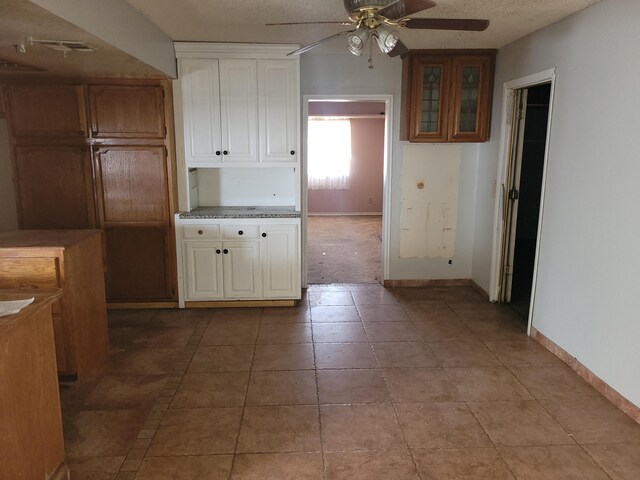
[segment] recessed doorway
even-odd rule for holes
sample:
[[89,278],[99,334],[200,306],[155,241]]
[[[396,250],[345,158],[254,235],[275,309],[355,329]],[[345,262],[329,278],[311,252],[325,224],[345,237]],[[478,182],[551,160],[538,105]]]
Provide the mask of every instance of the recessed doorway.
[[303,272],[309,284],[348,283],[382,283],[385,275],[384,253],[386,188],[388,161],[388,134],[390,126],[388,113],[391,100],[381,96],[373,98],[350,97],[305,99],[305,155],[303,163],[303,214],[306,236],[304,258],[307,266]]

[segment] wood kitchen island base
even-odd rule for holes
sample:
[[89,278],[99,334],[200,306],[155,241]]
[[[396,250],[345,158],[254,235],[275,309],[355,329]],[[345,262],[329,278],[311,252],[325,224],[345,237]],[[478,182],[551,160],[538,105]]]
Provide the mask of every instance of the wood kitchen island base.
[[51,307],[62,295],[59,290],[46,292],[8,291],[0,290],[0,300],[15,300],[35,297],[35,301],[15,315],[0,317],[0,416],[0,455],[2,459],[0,466],[0,480],[32,479],[60,480],[69,478],[65,458],[59,391],[57,378]]
[[0,289],[41,289],[62,288],[63,298],[53,304],[53,321],[58,372],[61,379],[72,380],[93,373],[108,356],[108,334],[105,298],[104,269],[101,231],[96,230],[23,230],[0,233]]

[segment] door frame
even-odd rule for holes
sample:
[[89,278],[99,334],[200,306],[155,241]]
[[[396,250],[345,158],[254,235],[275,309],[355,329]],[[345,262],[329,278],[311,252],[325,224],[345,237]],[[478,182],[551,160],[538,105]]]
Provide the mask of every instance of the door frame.
[[302,137],[301,180],[301,229],[302,287],[307,288],[307,229],[308,207],[308,183],[307,172],[308,145],[307,138],[308,132],[309,102],[316,101],[361,102],[381,102],[385,104],[385,130],[383,172],[382,246],[383,282],[389,278],[389,254],[390,216],[393,154],[392,156],[393,102],[393,95],[376,94],[368,95],[304,95],[302,105],[303,110],[302,121]]
[[503,83],[503,99],[501,121],[501,131],[498,168],[496,180],[496,193],[495,197],[490,286],[489,295],[492,302],[499,301],[499,290],[501,274],[502,252],[501,238],[504,226],[503,209],[504,197],[501,186],[506,184],[507,167],[509,160],[511,124],[513,120],[513,101],[514,91],[547,83],[551,84],[544,159],[537,235],[531,298],[528,317],[527,334],[531,334],[532,321],[534,312],[540,249],[544,211],[552,119],[556,77],[556,68],[543,71]]

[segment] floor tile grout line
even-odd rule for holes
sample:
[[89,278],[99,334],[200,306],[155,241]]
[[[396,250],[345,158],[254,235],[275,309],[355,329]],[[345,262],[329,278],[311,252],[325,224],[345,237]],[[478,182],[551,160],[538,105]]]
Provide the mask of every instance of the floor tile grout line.
[[[121,473],[133,473],[135,476],[139,470],[155,437],[168,410],[174,396],[182,382],[197,348],[197,345],[202,337],[205,328],[210,320],[200,320],[195,326],[189,339],[183,350],[185,357],[181,357],[180,364],[185,363],[184,369],[180,368],[180,374],[174,369],[171,373],[167,375],[165,386],[154,402],[148,415],[147,420],[136,436],[134,441],[142,439],[140,436],[144,430],[154,431],[152,436],[146,438],[150,439],[144,448],[144,453],[133,470],[122,470],[125,466],[126,458],[134,447],[130,446],[123,462],[118,469],[116,475],[116,479]],[[181,378],[176,386],[169,389],[173,391],[171,395],[161,395],[166,390],[166,384],[173,378],[177,378]],[[145,428],[150,416],[158,412],[163,412],[159,419],[154,419],[154,428]],[[169,403],[159,403],[160,398],[167,398],[170,397]],[[148,322],[159,313],[156,311],[150,318]],[[168,407],[157,410],[160,405],[165,405]],[[193,343],[197,344],[192,350],[191,346]],[[187,357],[190,357],[188,361],[183,360]],[[193,350],[191,354],[187,352]],[[196,340],[197,342],[191,342]]]
[[247,405],[247,401],[253,370],[253,366],[255,359],[257,343],[257,340],[262,322],[262,317],[264,309],[260,309],[260,319],[258,323],[258,329],[256,332],[255,341],[253,347],[253,352],[247,384],[245,390],[244,398],[242,407],[240,420],[236,437],[231,465],[229,471],[228,479],[231,479],[236,462],[240,437]]
[[390,402],[391,402],[391,407],[394,413],[395,422],[401,434],[404,445],[410,457],[416,473],[419,479],[422,480],[422,476],[419,471],[417,462],[410,448],[397,411],[396,407],[393,402],[386,377],[384,373],[384,369],[380,366],[380,361],[379,361],[369,335],[365,328],[365,334],[369,340],[369,345],[375,360],[379,374],[381,377]]
[[326,480],[326,461],[324,445],[322,434],[323,431],[322,426],[322,418],[320,402],[319,382],[318,373],[318,369],[316,347],[313,318],[312,317],[313,313],[308,292],[307,293],[307,301],[311,328],[313,357],[314,357],[314,372],[316,387],[316,397],[318,404],[317,406],[319,435],[320,446],[322,466],[322,478]]

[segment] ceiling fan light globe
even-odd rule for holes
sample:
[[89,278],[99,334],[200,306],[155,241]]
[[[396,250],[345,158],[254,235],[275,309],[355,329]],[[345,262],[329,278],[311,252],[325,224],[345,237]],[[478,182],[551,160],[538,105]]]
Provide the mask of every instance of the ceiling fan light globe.
[[369,31],[365,28],[362,27],[357,30],[348,36],[348,48],[351,53],[357,56],[361,55],[364,49],[366,44],[369,37]]
[[398,36],[393,32],[381,26],[377,30],[375,35],[378,46],[380,50],[384,53],[388,53],[392,51],[398,42],[399,40]]

